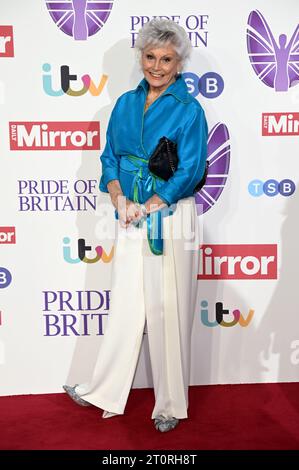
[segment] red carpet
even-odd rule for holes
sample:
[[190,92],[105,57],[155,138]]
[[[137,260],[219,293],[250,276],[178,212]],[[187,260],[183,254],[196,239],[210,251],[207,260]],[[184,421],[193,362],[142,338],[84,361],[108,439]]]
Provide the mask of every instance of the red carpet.
[[163,434],[155,430],[150,418],[153,405],[153,393],[152,389],[132,390],[129,399],[125,415],[102,420],[100,410],[94,407],[83,408],[77,405],[65,394],[14,396],[0,398],[0,420],[1,428],[0,450],[39,449],[86,449],[132,449],[171,450],[178,449],[209,450],[224,449],[228,450],[247,449],[299,449],[299,383],[282,383],[276,384],[198,386],[190,388],[190,419],[181,421],[176,430]]

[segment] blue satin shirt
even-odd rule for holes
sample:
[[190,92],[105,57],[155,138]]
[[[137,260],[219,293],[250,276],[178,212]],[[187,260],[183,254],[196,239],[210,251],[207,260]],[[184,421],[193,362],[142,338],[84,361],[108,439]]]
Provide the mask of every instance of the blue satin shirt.
[[[144,203],[155,193],[169,206],[175,203],[182,198],[192,196],[196,185],[201,179],[204,173],[207,151],[207,125],[203,109],[197,100],[190,95],[184,80],[180,74],[174,83],[169,86],[149,107],[144,114],[144,108],[149,85],[144,78],[135,89],[127,92],[120,96],[115,105],[111,115],[107,131],[106,145],[100,159],[102,164],[102,174],[99,187],[101,191],[108,192],[107,183],[118,178],[124,195],[132,201]],[[156,177],[148,170],[148,160],[163,135],[176,143],[179,161],[177,170],[168,182]],[[161,215],[161,211],[156,211],[149,221],[149,226],[155,226],[161,232]],[[150,243],[152,251],[161,254],[163,250],[162,236],[159,231],[156,245]],[[149,242],[151,237],[148,231]]]

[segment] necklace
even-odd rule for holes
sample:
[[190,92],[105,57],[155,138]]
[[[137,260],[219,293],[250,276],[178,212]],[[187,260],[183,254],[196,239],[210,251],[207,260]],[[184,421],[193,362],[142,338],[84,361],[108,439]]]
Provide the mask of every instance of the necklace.
[[155,97],[153,98],[155,99],[150,100],[148,96],[150,95],[147,95],[146,101],[145,103],[144,112],[146,112],[150,105],[160,97],[165,90],[163,90]]

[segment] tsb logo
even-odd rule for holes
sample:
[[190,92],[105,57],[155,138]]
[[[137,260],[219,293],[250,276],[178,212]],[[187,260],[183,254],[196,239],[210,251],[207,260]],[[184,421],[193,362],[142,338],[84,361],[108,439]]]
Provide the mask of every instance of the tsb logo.
[[14,244],[16,243],[15,228],[16,227],[0,227],[0,244]]
[[12,280],[12,276],[8,269],[5,268],[0,266],[0,289],[3,288],[5,288],[9,286]]
[[87,150],[91,150],[100,149],[100,135],[99,122],[9,122],[10,138],[10,150],[78,150],[82,149]]
[[264,194],[270,197],[275,196],[279,194],[286,197],[291,196],[295,192],[296,188],[295,183],[291,180],[285,179],[280,182],[273,179],[270,179],[264,182],[257,179],[250,182],[248,186],[248,190],[251,195],[255,197],[258,197]]
[[224,82],[221,76],[214,72],[208,72],[200,77],[194,73],[190,72],[182,73],[182,75],[187,85],[189,93],[194,97],[197,97],[200,92],[205,98],[215,98],[219,96],[223,92],[224,86]]
[[200,248],[199,272],[196,279],[212,280],[217,279],[277,279],[277,245],[264,244],[266,245],[202,245]]
[[0,26],[0,57],[12,57],[14,56],[13,35],[13,27],[11,26]]
[[226,327],[230,327],[234,326],[238,324],[242,327],[247,327],[251,321],[254,314],[254,310],[250,309],[247,316],[243,316],[239,309],[236,309],[231,312],[227,309],[223,309],[223,303],[218,301],[215,305],[215,320],[209,319],[208,301],[204,300],[201,303],[201,320],[204,325],[208,327],[214,327],[219,326]]
[[262,136],[277,136],[284,135],[286,136],[299,135],[299,113],[262,113]]

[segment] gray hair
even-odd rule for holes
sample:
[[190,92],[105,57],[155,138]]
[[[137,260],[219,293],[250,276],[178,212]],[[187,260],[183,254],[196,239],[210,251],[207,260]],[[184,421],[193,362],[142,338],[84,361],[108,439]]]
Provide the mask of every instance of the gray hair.
[[136,49],[141,53],[144,49],[150,45],[158,47],[169,43],[173,45],[183,66],[187,60],[188,60],[191,54],[192,48],[190,40],[187,34],[183,28],[173,21],[168,19],[154,18],[148,22],[139,30],[138,37],[135,44]]

